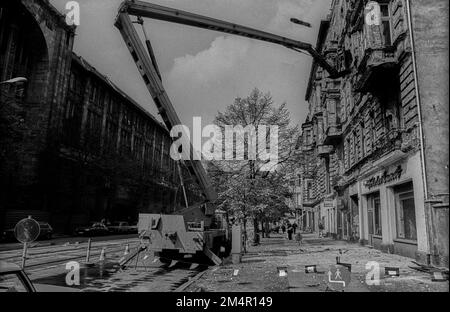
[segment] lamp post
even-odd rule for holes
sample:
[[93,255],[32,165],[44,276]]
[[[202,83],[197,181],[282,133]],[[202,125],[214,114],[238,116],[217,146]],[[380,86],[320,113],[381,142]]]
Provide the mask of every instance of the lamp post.
[[[9,86],[22,84],[28,82],[27,78],[23,77],[17,77],[4,81],[0,82],[0,87],[4,86]],[[1,96],[5,95],[7,98],[12,96],[6,94],[10,91],[5,91],[4,93],[1,87],[0,92],[1,90],[0,96]],[[9,87],[8,90],[10,90]]]
[[25,77],[16,77],[2,82],[0,82],[0,85],[10,84],[14,84],[25,83],[28,81]]

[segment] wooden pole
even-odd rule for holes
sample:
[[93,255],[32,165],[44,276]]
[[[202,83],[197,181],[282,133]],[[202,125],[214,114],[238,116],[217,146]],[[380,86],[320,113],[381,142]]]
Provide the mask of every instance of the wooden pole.
[[90,258],[91,242],[91,238],[89,238],[87,247],[86,258],[85,263],[89,263]]
[[26,257],[27,253],[28,243],[25,242],[23,246],[22,261],[22,266],[21,264],[22,269],[25,269]]

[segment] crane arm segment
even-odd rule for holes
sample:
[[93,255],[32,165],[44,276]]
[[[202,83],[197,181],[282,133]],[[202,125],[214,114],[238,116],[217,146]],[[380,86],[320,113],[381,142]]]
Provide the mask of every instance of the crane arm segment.
[[[181,122],[163,86],[158,72],[149,55],[146,51],[134,27],[129,15],[126,13],[120,13],[116,21],[115,25],[119,30],[127,46],[147,88],[166,126],[170,131],[175,125],[181,125]],[[195,178],[197,183],[203,191],[203,195],[207,201],[213,201],[218,197],[200,161],[191,159],[184,161],[192,177]],[[191,144],[190,150],[194,152]],[[188,135],[184,133],[181,135]]]
[[266,32],[220,20],[184,11],[175,9],[142,1],[134,0],[126,0],[121,4],[120,12],[126,13],[137,16],[143,17],[175,23],[217,31],[259,40],[284,46],[291,49],[306,51],[315,59],[317,63],[327,71],[331,77],[339,77],[338,71],[326,61],[326,59],[317,52],[311,44],[306,43]]

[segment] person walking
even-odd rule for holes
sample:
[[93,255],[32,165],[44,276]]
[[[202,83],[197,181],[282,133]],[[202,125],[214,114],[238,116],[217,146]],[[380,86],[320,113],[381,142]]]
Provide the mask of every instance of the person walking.
[[300,245],[301,247],[303,237],[302,236],[300,232],[295,235],[295,239],[298,243],[300,248]]
[[287,229],[288,235],[288,239],[291,240],[292,240],[293,230],[293,226],[290,224],[289,224]]
[[293,225],[293,230],[294,236],[296,233],[297,227],[298,227],[297,223],[294,222]]
[[324,226],[322,222],[319,222],[318,229],[319,227],[319,238],[323,237],[323,234]]
[[283,234],[287,233],[286,232],[286,228],[285,224],[282,224],[281,229]]

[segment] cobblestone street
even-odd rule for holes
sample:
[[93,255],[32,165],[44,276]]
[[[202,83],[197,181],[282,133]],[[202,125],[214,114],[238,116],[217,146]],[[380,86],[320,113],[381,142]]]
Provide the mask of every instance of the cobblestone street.
[[[293,292],[319,292],[327,290],[326,273],[330,266],[336,264],[336,257],[340,257],[340,262],[351,264],[351,283],[343,290],[349,292],[404,292],[409,291],[418,292],[441,292],[448,291],[449,282],[432,282],[432,276],[415,270],[408,266],[414,266],[411,259],[396,255],[383,253],[377,250],[341,241],[335,241],[328,238],[318,238],[316,234],[306,234],[300,247],[296,241],[290,241],[281,235],[273,235],[269,238],[262,239],[261,245],[249,248],[248,253],[244,255],[241,264],[234,265],[230,263],[220,267],[212,268],[186,290],[189,291],[224,292],[245,292],[249,291],[264,292],[288,291]],[[366,265],[370,261],[377,261],[380,266],[380,286],[368,286],[365,281],[367,272]],[[400,277],[384,277],[385,267],[398,267],[400,271]],[[305,265],[317,265],[317,271],[323,274],[305,274]],[[278,268],[287,267],[287,276],[279,277]],[[333,291],[333,287],[328,287],[328,291]]]

